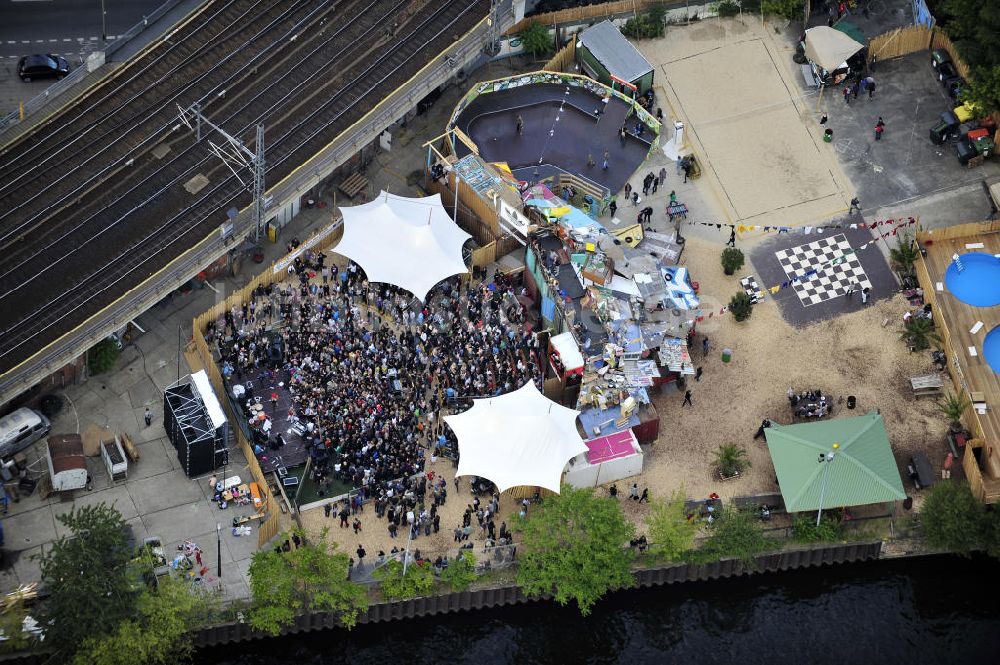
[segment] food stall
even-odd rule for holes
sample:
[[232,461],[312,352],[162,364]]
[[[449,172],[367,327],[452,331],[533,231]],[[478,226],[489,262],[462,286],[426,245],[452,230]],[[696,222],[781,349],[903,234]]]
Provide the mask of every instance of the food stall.
[[554,373],[561,381],[566,382],[573,378],[578,381],[583,374],[584,364],[584,359],[575,340],[570,332],[565,332],[550,338],[548,355],[550,364]]

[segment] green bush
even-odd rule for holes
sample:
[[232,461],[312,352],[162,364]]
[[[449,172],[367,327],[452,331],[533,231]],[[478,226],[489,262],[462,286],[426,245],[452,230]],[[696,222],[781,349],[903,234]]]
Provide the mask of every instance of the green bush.
[[474,554],[471,550],[462,550],[456,558],[450,562],[448,566],[442,570],[440,577],[442,581],[448,584],[454,592],[461,592],[467,590],[472,583],[477,579],[477,575],[475,571],[476,561]]
[[804,5],[802,0],[762,0],[761,4],[763,13],[773,16],[776,16],[790,20],[802,19],[804,14]]
[[960,554],[965,555],[984,546],[984,531],[987,524],[983,505],[973,496],[967,483],[943,481],[936,483],[931,487],[920,511],[921,522],[928,544]]
[[725,247],[721,254],[721,263],[726,275],[732,275],[744,265],[745,261],[745,257],[741,250],[731,247]]
[[374,571],[373,575],[379,582],[383,595],[391,599],[407,599],[428,595],[433,587],[435,580],[432,567],[428,562],[414,563],[408,565],[404,571],[403,563],[395,559],[390,559],[386,564]]
[[832,542],[842,540],[844,533],[844,529],[842,523],[831,515],[823,514],[819,526],[817,526],[814,516],[806,514],[796,514],[793,519],[793,541],[801,543]]
[[107,338],[93,346],[88,354],[87,360],[89,373],[92,375],[98,375],[108,371],[113,367],[119,356],[119,350],[114,340]]
[[720,445],[715,454],[715,466],[721,476],[728,478],[738,475],[751,466],[751,462],[746,450],[734,444],[728,444]]
[[733,296],[729,304],[729,309],[735,321],[740,322],[749,318],[752,313],[753,305],[748,295],[744,292],[740,291]]
[[776,548],[777,543],[765,535],[761,524],[755,511],[738,509],[731,505],[715,515],[709,528],[708,537],[699,548],[689,553],[687,558],[691,563],[700,564],[727,558],[737,558],[749,567],[753,565],[755,557]]
[[721,17],[730,17],[738,15],[741,10],[741,6],[732,0],[724,0],[718,4],[718,15]]
[[521,32],[520,37],[524,49],[535,57],[544,55],[554,50],[554,43],[553,38],[548,29],[540,24],[536,21],[531,21],[527,27]]
[[627,37],[635,39],[644,39],[662,37],[664,34],[665,18],[666,14],[664,9],[660,8],[655,8],[647,12],[639,15],[635,18],[628,20],[622,29],[622,33]]

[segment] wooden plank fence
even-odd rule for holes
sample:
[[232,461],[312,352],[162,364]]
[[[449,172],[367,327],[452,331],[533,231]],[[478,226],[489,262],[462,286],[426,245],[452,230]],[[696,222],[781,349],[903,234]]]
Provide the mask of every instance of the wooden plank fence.
[[575,61],[576,39],[572,39],[561,49],[541,68],[547,71],[561,72],[565,72],[571,69]]

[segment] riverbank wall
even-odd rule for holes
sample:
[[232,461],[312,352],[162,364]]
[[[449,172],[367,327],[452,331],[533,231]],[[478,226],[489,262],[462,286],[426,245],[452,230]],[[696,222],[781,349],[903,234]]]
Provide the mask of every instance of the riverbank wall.
[[[737,559],[726,559],[706,564],[672,564],[635,570],[636,586],[642,588],[689,582],[704,581],[822,566],[875,560],[882,557],[882,540],[832,544],[786,550],[759,556],[749,565]],[[359,618],[359,623],[376,623],[473,610],[487,609],[549,599],[545,596],[526,596],[518,586],[511,585],[472,590],[458,593],[445,593],[407,600],[373,604]],[[264,638],[268,635],[254,631],[247,623],[236,622],[204,628],[191,636],[196,647],[211,647]],[[297,634],[337,628],[340,624],[335,614],[319,612],[301,615],[282,634]]]

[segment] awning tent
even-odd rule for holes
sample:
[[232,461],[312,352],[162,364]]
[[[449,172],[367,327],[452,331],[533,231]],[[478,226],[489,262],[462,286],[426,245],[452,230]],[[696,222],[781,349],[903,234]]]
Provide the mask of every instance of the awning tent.
[[422,300],[433,287],[444,279],[467,271],[462,252],[463,245],[471,236],[456,225],[444,208],[439,194],[421,198],[400,197],[383,191],[373,201],[361,205],[341,208],[344,220],[344,236],[333,250],[352,260],[362,268],[370,281],[393,284],[406,290]]
[[[764,431],[786,509],[790,512],[812,511],[901,500],[906,496],[881,415],[874,410],[863,416],[789,425],[774,424]],[[821,462],[819,457],[833,453],[831,458]]]
[[457,437],[460,457],[456,476],[479,476],[491,480],[502,491],[519,486],[540,487],[559,492],[564,467],[571,458],[588,451],[577,429],[578,411],[560,405],[543,396],[531,381],[521,388],[502,396],[474,400],[473,407],[462,413],[444,417]]
[[806,30],[805,55],[812,62],[828,71],[832,71],[836,69],[849,58],[865,47],[841,31],[825,26],[819,26]]

